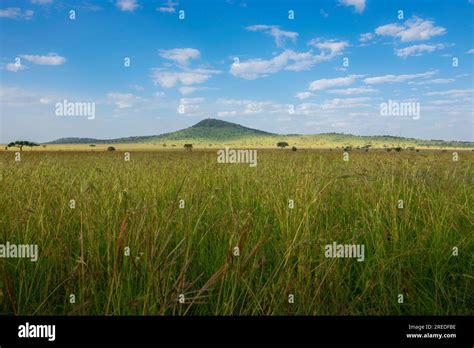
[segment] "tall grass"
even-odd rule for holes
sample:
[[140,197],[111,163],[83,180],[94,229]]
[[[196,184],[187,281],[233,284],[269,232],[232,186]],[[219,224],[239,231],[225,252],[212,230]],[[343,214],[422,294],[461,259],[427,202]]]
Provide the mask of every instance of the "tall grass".
[[[342,152],[292,151],[280,150],[258,152],[258,167],[252,168],[244,164],[217,164],[215,151],[131,152],[131,162],[124,161],[122,153],[50,152],[23,152],[21,162],[15,162],[13,153],[0,153],[0,243],[39,244],[39,262],[22,259],[0,259],[0,311],[4,314],[31,315],[356,315],[474,314],[474,153],[460,152],[459,162],[453,162],[450,153],[389,153],[383,152],[351,153],[349,162],[342,161]],[[365,244],[365,261],[325,258],[324,246],[333,242]],[[295,303],[288,303],[288,294],[295,294]],[[398,199],[404,200],[404,209],[397,209]],[[459,247],[459,256],[452,256],[453,247]],[[296,203],[292,210],[287,206],[290,198]],[[76,201],[75,210],[68,207],[71,199]],[[404,294],[404,303],[398,303],[398,294]],[[185,303],[178,302],[179,294],[184,294]],[[70,303],[70,294],[75,294],[76,303]],[[236,245],[241,255],[233,256]],[[180,200],[184,200],[184,209],[179,208]]]

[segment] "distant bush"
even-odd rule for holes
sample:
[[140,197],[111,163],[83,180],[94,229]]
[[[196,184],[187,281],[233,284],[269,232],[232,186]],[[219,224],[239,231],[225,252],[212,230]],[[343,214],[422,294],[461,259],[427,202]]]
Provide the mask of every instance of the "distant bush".
[[111,146],[110,145],[107,149],[107,151],[116,151],[115,147]]
[[184,144],[184,146],[185,150],[190,151],[192,150],[193,146],[192,144]]
[[277,147],[284,148],[290,145],[286,142],[278,142],[277,145]]
[[297,149],[294,145],[292,148],[292,151],[297,151]]

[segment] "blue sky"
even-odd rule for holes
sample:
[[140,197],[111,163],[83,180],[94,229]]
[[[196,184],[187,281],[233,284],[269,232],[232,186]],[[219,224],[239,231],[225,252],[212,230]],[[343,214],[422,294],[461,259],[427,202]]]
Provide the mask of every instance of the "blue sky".
[[[474,140],[473,60],[474,56],[474,0],[428,1],[326,0],[257,1],[253,0],[151,1],[138,0],[82,1],[33,0],[15,1],[3,0],[0,6],[0,96],[1,100],[0,143],[21,139],[43,142],[63,137],[84,137],[111,138],[125,136],[158,134],[184,128],[208,117],[217,118],[276,133],[304,133],[342,132],[363,135],[389,134],[427,139]],[[55,115],[56,104],[65,101],[94,103],[95,117]],[[420,117],[381,115],[381,103],[419,103]],[[128,56],[131,66],[123,64]],[[75,11],[75,19],[70,18],[71,10]]]

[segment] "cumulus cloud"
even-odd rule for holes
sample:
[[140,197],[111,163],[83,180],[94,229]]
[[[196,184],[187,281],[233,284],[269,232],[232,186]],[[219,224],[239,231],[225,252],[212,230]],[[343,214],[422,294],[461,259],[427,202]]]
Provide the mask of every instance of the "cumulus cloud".
[[363,13],[365,9],[366,4],[366,0],[339,0],[339,3],[345,6],[353,6],[355,10],[355,12],[359,13]]
[[200,51],[196,49],[192,48],[176,48],[174,49],[168,50],[164,50],[160,51],[160,56],[166,59],[171,60],[179,64],[180,65],[187,65],[190,59],[196,59],[200,57]]
[[205,87],[183,86],[178,89],[181,94],[186,95],[193,93],[197,91],[200,91],[210,89],[206,87]]
[[131,12],[135,11],[138,7],[138,5],[137,0],[117,0],[116,5],[121,11],[126,11]]
[[262,114],[266,115],[271,114],[279,114],[288,112],[288,106],[283,104],[277,103],[270,101],[245,100],[220,98],[216,101],[217,107],[232,107],[233,110],[220,111],[226,113],[225,115],[235,115],[237,114],[246,116],[247,115],[253,115]]
[[154,68],[156,69],[152,69],[152,73],[151,77],[154,84],[158,84],[165,88],[169,88],[173,87],[178,84],[187,85],[199,84],[205,82],[215,74],[220,72],[216,70],[204,69],[193,69],[182,71],[177,71],[173,72],[164,70],[159,68]]
[[330,60],[337,56],[341,55],[344,49],[350,45],[347,41],[329,40],[325,40],[318,38],[317,39],[313,39],[308,42],[309,45],[317,48],[321,51],[319,55],[317,55],[317,61],[325,61]]
[[204,101],[205,99],[201,97],[198,97],[194,98],[181,98],[178,105],[177,110],[178,114],[183,114],[187,116],[199,116],[205,114],[202,110],[201,105]]
[[375,37],[375,34],[368,32],[369,33],[364,33],[360,34],[359,41],[362,42],[367,42],[371,40]]
[[311,97],[315,95],[314,94],[310,92],[300,92],[296,94],[295,97],[301,100],[303,100]]
[[313,39],[308,44],[321,50],[320,54],[315,54],[311,51],[303,52],[296,52],[292,50],[286,50],[270,59],[267,60],[258,58],[249,60],[244,62],[235,63],[231,65],[230,73],[235,76],[250,80],[257,79],[282,70],[295,71],[302,71],[307,70],[317,63],[329,60],[341,54],[344,48],[350,45],[344,41],[329,40],[325,41],[318,39]]
[[20,55],[20,57],[35,64],[42,65],[61,65],[65,63],[67,59],[54,53],[48,53],[50,54],[44,56],[40,55]]
[[286,39],[289,39],[294,42],[298,36],[298,32],[293,32],[281,30],[279,26],[273,25],[252,25],[245,28],[250,31],[262,31],[267,34],[273,37],[277,46],[280,47],[285,43]]
[[421,56],[423,53],[428,52],[432,52],[445,48],[445,45],[441,44],[421,44],[417,45],[414,45],[399,49],[395,49],[395,51],[396,55],[400,57],[405,58],[409,56]]
[[338,89],[330,90],[329,89],[328,93],[333,94],[348,95],[352,95],[370,93],[374,93],[379,91],[377,90],[372,88],[366,87],[357,87],[355,88]]
[[17,72],[25,69],[26,68],[23,64],[9,63],[7,64],[5,64],[5,69],[8,71],[13,72]]
[[367,84],[394,83],[403,82],[414,79],[421,78],[429,77],[437,73],[435,72],[437,71],[428,71],[428,72],[416,74],[386,75],[366,78],[364,81]]
[[299,71],[306,70],[313,66],[317,62],[317,57],[310,52],[303,52],[299,53],[291,50],[287,50],[268,60],[260,59],[253,59],[243,62],[239,62],[239,64],[232,64],[230,71],[232,75],[246,79],[251,80],[266,76],[270,74],[275,73],[281,70]]
[[321,79],[313,81],[309,84],[309,90],[312,91],[318,90],[322,90],[335,87],[344,86],[348,86],[354,83],[357,78],[361,76],[359,75],[348,75],[350,76],[331,79]]
[[433,37],[443,35],[446,33],[446,29],[440,26],[435,26],[433,21],[428,20],[424,20],[415,16],[406,21],[402,24],[394,23],[382,26],[376,28],[375,32],[379,35],[397,37],[403,42],[427,40]]
[[24,11],[19,8],[15,7],[11,7],[11,8],[0,9],[0,18],[6,18],[18,20],[24,19],[28,20],[32,18],[34,13],[34,11],[30,10],[24,10]]
[[111,92],[107,94],[107,97],[111,103],[113,103],[116,107],[120,109],[129,108],[134,106],[139,102],[144,100],[142,98],[130,93],[121,93]]

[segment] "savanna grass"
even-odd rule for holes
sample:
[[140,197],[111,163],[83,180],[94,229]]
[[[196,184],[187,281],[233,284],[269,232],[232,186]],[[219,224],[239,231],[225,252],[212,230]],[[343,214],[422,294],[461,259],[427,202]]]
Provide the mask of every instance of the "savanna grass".
[[[215,151],[177,151],[131,152],[131,160],[127,163],[122,152],[23,152],[21,162],[15,162],[13,152],[0,154],[0,243],[38,244],[40,253],[38,262],[22,259],[0,259],[0,310],[2,314],[33,315],[434,315],[474,315],[474,153],[459,151],[459,161],[453,161],[451,153],[431,152],[411,153],[353,152],[345,163],[341,151],[258,151],[258,167],[252,168],[245,164],[218,164]],[[365,260],[325,258],[324,246],[333,242],[365,244]],[[288,303],[288,294],[295,294],[295,303]],[[398,294],[404,294],[404,304],[397,303]],[[185,303],[178,303],[179,294],[184,294]],[[295,208],[289,209],[288,200],[294,200]],[[453,247],[458,247],[459,255],[453,257]],[[75,294],[75,303],[70,302],[70,294]],[[401,198],[404,209],[396,207]],[[237,245],[240,255],[233,256]],[[76,205],[70,208],[72,198]]]

